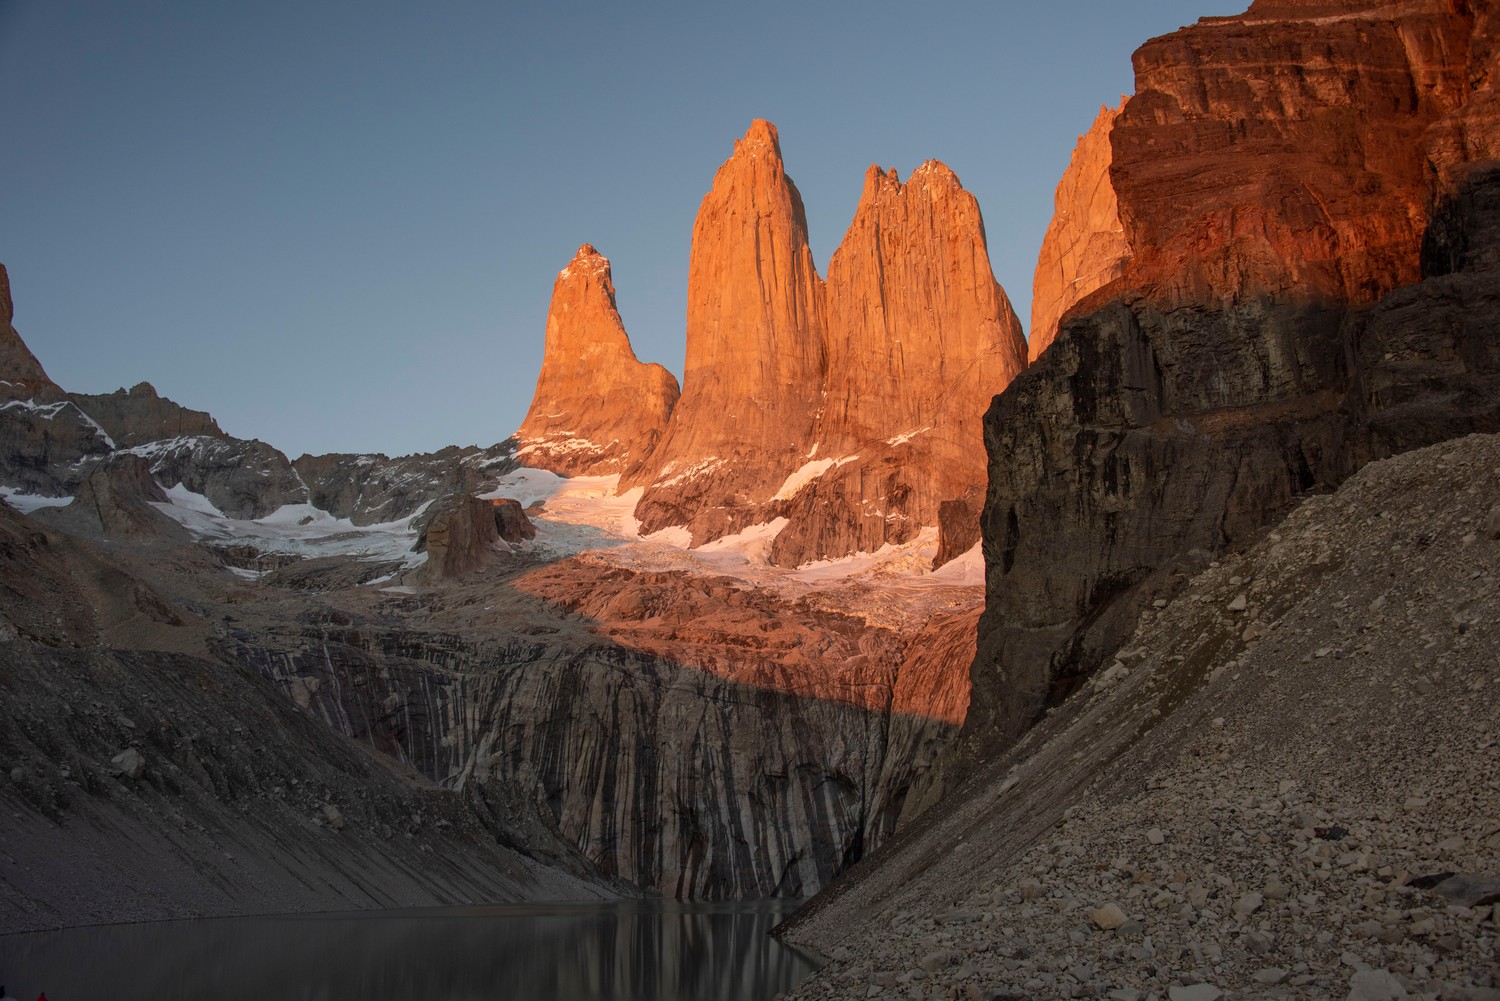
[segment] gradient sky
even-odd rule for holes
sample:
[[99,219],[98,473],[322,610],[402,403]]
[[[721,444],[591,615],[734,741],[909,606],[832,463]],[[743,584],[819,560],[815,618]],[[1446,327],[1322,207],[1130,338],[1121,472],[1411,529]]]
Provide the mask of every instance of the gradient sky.
[[395,454],[504,439],[524,416],[539,368],[551,283],[583,241],[611,258],[621,314],[639,357],[682,373],[687,266],[693,218],[717,168],[755,116],[778,124],[787,171],[802,191],[820,274],[850,222],[868,164],[896,167],[903,179],[926,158],[943,159],[980,200],[994,271],[1025,321],[1035,260],[1073,144],[1102,105],[1133,89],[1129,55],[1140,42],[1206,15],[1241,12],[1247,0],[862,3],[439,3],[183,0],[0,0],[0,260],[10,268],[19,330],[52,377],[69,390],[100,393],[146,380],[179,403],[212,412],[231,435],[261,438],[288,452],[379,451]]

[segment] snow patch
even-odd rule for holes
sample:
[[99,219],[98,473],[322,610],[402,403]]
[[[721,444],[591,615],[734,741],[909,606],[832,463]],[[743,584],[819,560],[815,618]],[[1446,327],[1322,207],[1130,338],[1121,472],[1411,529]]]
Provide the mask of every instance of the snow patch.
[[968,551],[950,561],[928,575],[928,580],[946,584],[964,586],[983,586],[985,582],[985,565],[982,549],[982,543],[977,542]]
[[28,514],[43,508],[67,506],[74,498],[70,496],[55,497],[22,493],[11,487],[0,485],[0,499],[11,507],[24,514]]
[[885,439],[886,444],[893,446],[900,445],[910,441],[918,436],[932,431],[933,427],[927,427],[915,431],[907,432]]
[[829,470],[857,460],[859,456],[846,456],[837,459],[829,458],[810,461],[788,476],[778,491],[771,499],[775,501],[790,500],[808,484],[824,475]]

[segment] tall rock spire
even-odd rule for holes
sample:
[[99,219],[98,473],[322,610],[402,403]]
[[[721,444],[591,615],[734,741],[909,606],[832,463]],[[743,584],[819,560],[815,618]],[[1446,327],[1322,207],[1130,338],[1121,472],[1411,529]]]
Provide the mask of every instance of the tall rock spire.
[[767,121],[755,120],[718,172],[695,221],[689,270],[685,368],[682,394],[660,446],[644,469],[621,483],[646,487],[636,513],[644,532],[671,525],[687,525],[698,544],[765,519],[762,504],[799,465],[820,406],[824,367],[822,286],[809,249],[805,214],[800,194],[784,170],[776,128]]
[[927,161],[903,184],[895,171],[870,167],[853,221],[829,265],[827,284],[827,365],[824,406],[813,436],[822,462],[833,464],[787,500],[788,527],[778,536],[772,558],[782,563],[795,563],[909,541],[922,527],[936,525],[940,503],[968,494],[976,503],[986,476],[980,420],[992,399],[1025,367],[1025,342],[1008,298],[992,275],[980,207],[951,169],[936,161]]
[[590,245],[584,244],[555,280],[547,323],[544,358],[532,404],[517,434],[521,462],[565,475],[600,475],[622,472],[646,459],[660,438],[679,395],[677,380],[663,366],[638,362],[617,310],[610,263]]

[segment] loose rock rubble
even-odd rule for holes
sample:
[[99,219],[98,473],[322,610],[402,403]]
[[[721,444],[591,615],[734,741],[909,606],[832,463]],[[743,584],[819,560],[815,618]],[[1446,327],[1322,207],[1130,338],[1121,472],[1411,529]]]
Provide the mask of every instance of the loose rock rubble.
[[[941,824],[908,845],[907,854],[928,853],[927,871],[867,918],[843,914],[860,935],[831,948],[832,962],[793,997],[849,997],[931,999],[1104,998],[1120,1001],[1263,998],[1500,999],[1500,578],[1500,546],[1485,533],[1500,483],[1500,437],[1475,436],[1369,466],[1336,494],[1310,499],[1248,553],[1216,563],[1164,607],[1149,611],[1117,660],[1128,676],[1081,689],[1014,752],[1010,770],[970,798],[996,804]],[[1023,793],[1077,775],[1085,769],[1078,793],[1052,802]],[[1038,815],[1055,805],[1056,823],[1020,845],[1013,833]]]

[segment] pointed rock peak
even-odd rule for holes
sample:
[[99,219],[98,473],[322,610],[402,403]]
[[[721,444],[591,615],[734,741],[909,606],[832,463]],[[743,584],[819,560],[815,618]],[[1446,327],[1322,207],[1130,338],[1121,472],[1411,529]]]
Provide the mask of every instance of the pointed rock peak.
[[876,164],[872,164],[866,172],[861,202],[868,201],[889,187],[899,191],[902,186],[896,168],[883,168]]
[[962,184],[955,172],[945,164],[935,159],[929,159],[917,168],[908,179],[908,185],[920,182],[924,187],[940,186],[956,189],[962,189]]
[[735,143],[735,154],[743,152],[752,154],[769,146],[779,160],[781,155],[778,132],[775,125],[766,120],[757,118],[750,125],[744,137]]
[[609,261],[590,244],[583,244],[556,279],[547,322],[543,361],[531,407],[517,434],[522,463],[566,475],[606,475],[643,460],[660,436],[679,394],[676,379],[661,366],[644,364],[637,360],[617,309]]
[[3,264],[0,264],[0,400],[34,398],[40,403],[62,398],[62,389],[52,382],[12,325],[14,311],[8,273]]
[[610,262],[591,244],[585,243],[579,247],[572,260],[558,275],[558,282],[565,282],[590,277],[594,277],[600,280],[613,302],[614,292]]

